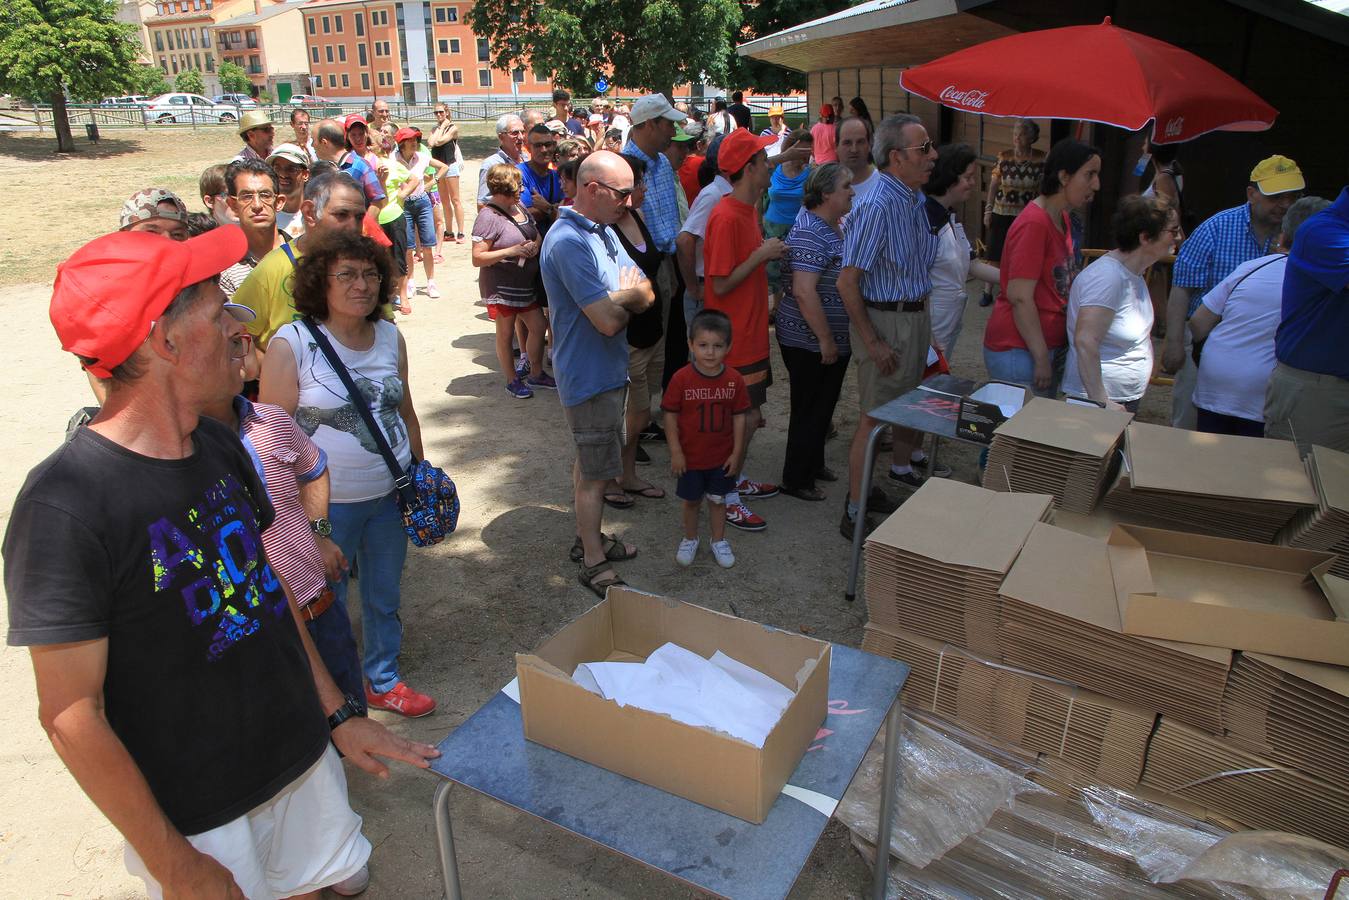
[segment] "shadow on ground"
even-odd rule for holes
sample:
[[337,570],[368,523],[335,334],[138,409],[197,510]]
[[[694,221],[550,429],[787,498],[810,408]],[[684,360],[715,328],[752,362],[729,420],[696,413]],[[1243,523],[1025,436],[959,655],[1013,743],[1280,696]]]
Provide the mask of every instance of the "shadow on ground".
[[92,159],[107,159],[141,151],[142,145],[136,140],[103,137],[98,143],[92,143],[80,135],[75,138],[76,152],[68,154],[58,154],[55,134],[49,131],[38,137],[29,132],[22,137],[15,134],[0,133],[0,156],[23,161],[39,161],[56,158],[65,159],[83,158]]

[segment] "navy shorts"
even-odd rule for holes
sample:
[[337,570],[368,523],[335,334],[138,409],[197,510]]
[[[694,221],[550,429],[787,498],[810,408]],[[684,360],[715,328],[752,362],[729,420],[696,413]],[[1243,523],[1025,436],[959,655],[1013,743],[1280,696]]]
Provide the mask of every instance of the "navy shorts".
[[705,496],[715,503],[724,503],[725,496],[735,490],[736,480],[726,473],[721,466],[708,469],[690,469],[678,478],[675,493],[680,499],[692,502],[701,501]]

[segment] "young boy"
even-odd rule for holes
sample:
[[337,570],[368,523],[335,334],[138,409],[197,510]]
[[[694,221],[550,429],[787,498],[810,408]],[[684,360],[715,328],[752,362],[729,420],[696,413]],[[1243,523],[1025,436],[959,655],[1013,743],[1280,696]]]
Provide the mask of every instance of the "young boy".
[[689,346],[692,362],[674,374],[661,401],[673,475],[677,475],[676,495],[681,498],[684,533],[676,554],[676,561],[683,566],[691,566],[699,546],[698,530],[699,508],[704,496],[708,504],[712,553],[722,568],[733,567],[735,559],[729,544],[724,538],[726,495],[735,490],[735,477],[743,456],[746,440],[746,415],[751,407],[748,390],[741,374],[724,363],[731,345],[732,329],[730,318],[720,311],[704,309],[695,315],[689,329]]

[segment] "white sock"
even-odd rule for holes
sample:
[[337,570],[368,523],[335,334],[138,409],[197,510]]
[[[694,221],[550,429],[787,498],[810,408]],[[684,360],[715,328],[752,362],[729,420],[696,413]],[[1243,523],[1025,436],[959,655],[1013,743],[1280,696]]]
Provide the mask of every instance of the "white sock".
[[912,467],[907,465],[905,466],[891,465],[890,471],[893,475],[900,476],[911,473]]
[[921,463],[927,459],[926,453],[920,449],[916,449],[912,451],[910,456],[911,462],[916,462]]

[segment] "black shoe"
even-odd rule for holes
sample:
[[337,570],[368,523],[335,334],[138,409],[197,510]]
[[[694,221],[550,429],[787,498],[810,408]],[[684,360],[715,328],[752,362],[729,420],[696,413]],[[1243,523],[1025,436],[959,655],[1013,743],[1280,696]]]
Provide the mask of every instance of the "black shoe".
[[905,487],[915,490],[921,487],[924,480],[915,473],[911,471],[901,475],[895,473],[892,469],[887,472],[889,479]]
[[[855,530],[855,521],[848,516],[845,500],[845,506],[840,523],[840,534],[849,541],[854,540]],[[869,535],[876,528],[878,524],[874,518],[869,515],[865,517],[864,536]]]
[[994,297],[991,292],[985,291],[981,296],[979,302],[979,307],[988,307],[993,305],[994,301]]
[[661,426],[654,422],[649,422],[639,433],[639,440],[644,441],[666,441],[665,433]]
[[886,514],[892,513],[900,507],[903,501],[890,496],[878,486],[873,486],[868,496],[867,505],[868,511]]
[[934,469],[929,470],[929,466],[931,462],[931,458],[926,456],[921,460],[915,461],[911,461],[910,465],[915,471],[920,472],[928,477],[949,478],[952,473],[950,467],[938,461]]
[[816,480],[831,483],[839,481],[839,477],[834,471],[826,466],[821,466],[815,474]]
[[644,465],[650,464],[652,460],[650,456],[639,444],[636,449],[635,460],[637,464]]

